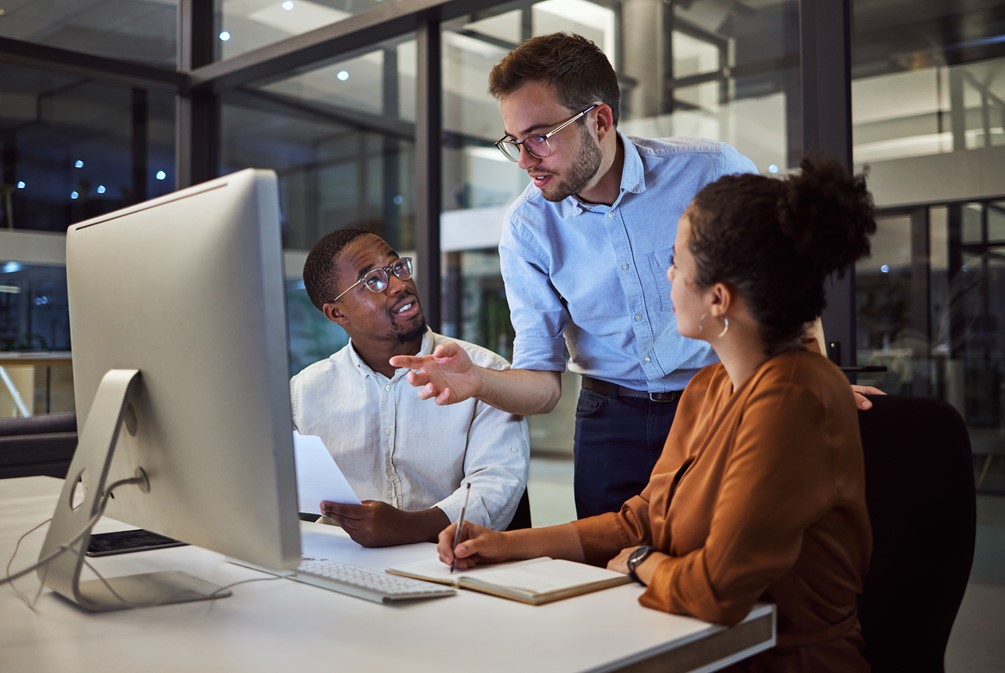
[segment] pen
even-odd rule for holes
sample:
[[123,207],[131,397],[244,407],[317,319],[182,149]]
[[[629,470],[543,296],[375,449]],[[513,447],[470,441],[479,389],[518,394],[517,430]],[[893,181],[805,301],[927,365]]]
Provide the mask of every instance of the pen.
[[[460,541],[464,522],[466,509],[470,493],[471,485],[469,481],[466,485],[466,492],[465,497],[455,531],[452,548],[456,548]],[[450,567],[450,572],[453,573],[455,569],[456,556],[452,561]]]

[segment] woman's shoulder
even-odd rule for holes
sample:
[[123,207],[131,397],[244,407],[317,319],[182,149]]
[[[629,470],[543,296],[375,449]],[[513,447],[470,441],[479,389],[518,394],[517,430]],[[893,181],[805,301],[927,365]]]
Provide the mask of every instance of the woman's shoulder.
[[825,408],[830,408],[837,404],[855,408],[849,380],[841,370],[826,357],[817,352],[801,348],[796,348],[778,355],[766,361],[755,374],[751,383],[750,391],[752,395],[769,394],[773,391],[791,393],[791,397],[802,398],[806,401],[815,400]]
[[764,362],[758,373],[763,380],[780,379],[796,382],[832,382],[839,381],[847,384],[847,380],[842,372],[833,362],[823,355],[813,350],[802,347],[796,347],[778,354]]

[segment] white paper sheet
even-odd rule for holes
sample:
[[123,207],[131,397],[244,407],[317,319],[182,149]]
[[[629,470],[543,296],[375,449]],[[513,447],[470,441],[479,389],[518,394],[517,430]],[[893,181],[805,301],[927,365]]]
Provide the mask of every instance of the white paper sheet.
[[320,514],[320,502],[324,500],[347,504],[362,504],[330,454],[319,436],[303,435],[293,430],[299,507],[300,512]]

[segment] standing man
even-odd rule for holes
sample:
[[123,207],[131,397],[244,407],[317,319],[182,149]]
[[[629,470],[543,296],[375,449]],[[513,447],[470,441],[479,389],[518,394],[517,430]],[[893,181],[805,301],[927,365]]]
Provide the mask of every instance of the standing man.
[[[406,370],[396,370],[388,361],[394,355],[426,355],[447,344],[464,353],[472,364],[494,371],[508,367],[506,360],[480,346],[446,339],[428,329],[418,299],[410,258],[402,258],[380,237],[359,229],[340,229],[325,236],[311,249],[304,267],[304,283],[312,302],[329,320],[343,327],[350,337],[348,344],[330,357],[307,367],[290,380],[294,426],[303,434],[320,436],[362,502],[362,506],[321,502],[321,513],[345,529],[352,539],[365,546],[383,546],[435,540],[439,531],[457,520],[465,500],[466,484],[471,484],[465,518],[501,531],[510,524],[525,492],[529,460],[529,440],[526,420],[473,399],[448,407],[431,406],[418,399],[405,380]],[[528,510],[522,523],[529,526]]]
[[470,365],[458,349],[441,349],[434,358],[395,360],[396,364],[420,370],[408,376],[413,385],[425,386],[419,395],[446,404],[474,396],[504,410],[523,415],[550,412],[561,395],[561,373],[566,366],[583,377],[576,415],[574,482],[577,513],[581,517],[617,510],[626,499],[641,492],[664,445],[683,388],[697,370],[715,360],[707,343],[683,338],[677,331],[666,275],[678,219],[698,189],[725,174],[756,171],[754,164],[725,143],[701,140],[631,138],[617,131],[620,93],[616,75],[605,54],[586,38],[565,33],[532,38],[505,57],[490,73],[489,92],[499,100],[505,134],[495,146],[530,175],[532,183],[509,208],[498,251],[515,333],[513,370],[491,372]]

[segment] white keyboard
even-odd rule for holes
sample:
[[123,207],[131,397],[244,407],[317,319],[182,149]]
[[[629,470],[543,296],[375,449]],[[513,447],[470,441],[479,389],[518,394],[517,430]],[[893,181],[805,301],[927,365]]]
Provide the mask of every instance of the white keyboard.
[[327,559],[304,557],[296,572],[288,577],[295,580],[337,592],[381,603],[396,601],[454,595],[456,590],[447,586],[384,573]]

